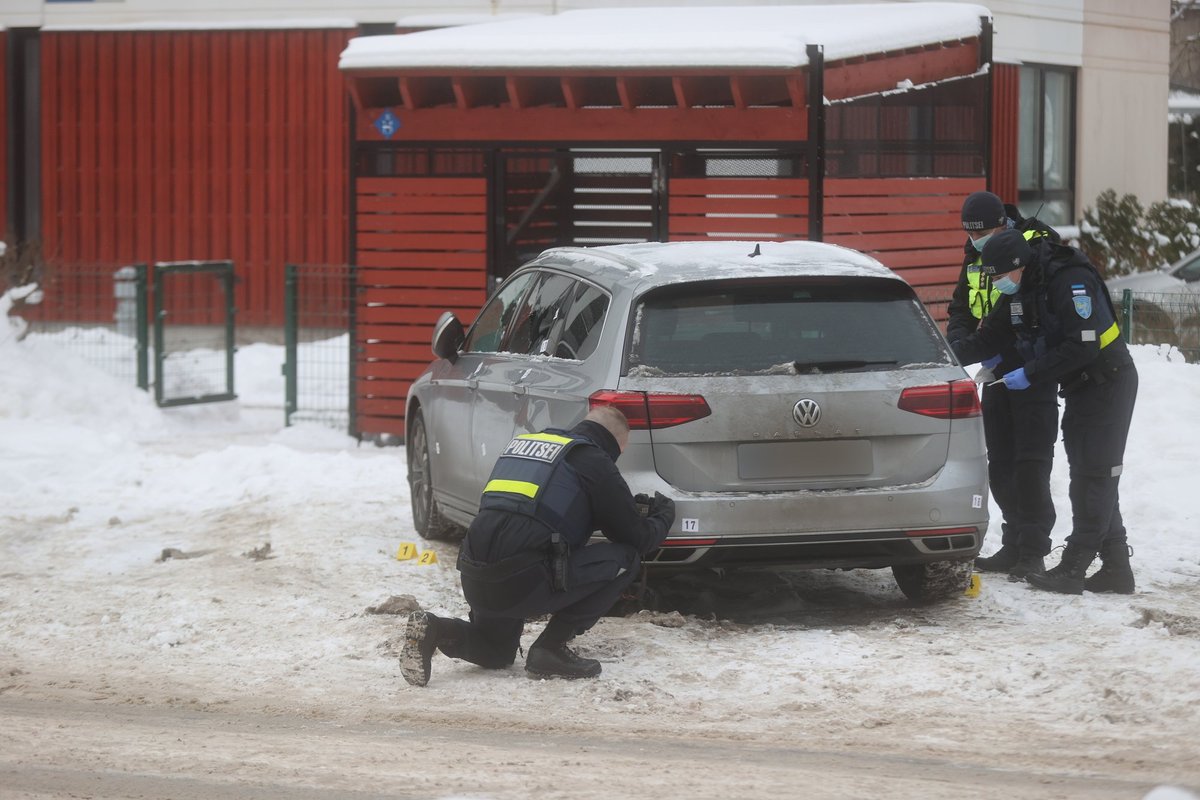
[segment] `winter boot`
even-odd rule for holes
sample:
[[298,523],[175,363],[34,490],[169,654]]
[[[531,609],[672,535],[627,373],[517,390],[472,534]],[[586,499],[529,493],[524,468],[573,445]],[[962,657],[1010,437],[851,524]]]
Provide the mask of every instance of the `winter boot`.
[[1097,593],[1133,594],[1135,590],[1135,583],[1129,560],[1133,553],[1131,548],[1124,542],[1106,542],[1102,545],[1099,555],[1102,562],[1101,568],[1093,575],[1085,579],[1084,584],[1085,590]]
[[431,658],[437,647],[439,634],[438,630],[440,619],[427,611],[416,611],[409,615],[405,635],[405,642],[399,659],[402,675],[408,684],[415,686],[426,686],[431,673]]
[[974,561],[974,569],[983,572],[1007,572],[1015,567],[1019,559],[1019,554],[1016,546],[1008,545],[1002,545],[999,551],[988,557],[977,557]]
[[1025,551],[1021,553],[1017,561],[1008,571],[1009,580],[1016,581],[1024,580],[1032,573],[1043,573],[1045,569],[1044,557],[1040,554],[1036,554]]
[[1060,563],[1055,567],[1043,573],[1028,573],[1025,580],[1036,589],[1067,594],[1082,594],[1084,589],[1084,581],[1087,570],[1095,558],[1095,552],[1069,543],[1064,550]]
[[601,672],[602,666],[598,660],[580,657],[568,648],[565,643],[550,645],[536,643],[531,646],[527,655],[525,669],[531,677],[544,678],[557,677],[571,679],[597,677]]
[[554,615],[547,624],[541,635],[531,646],[527,655],[525,669],[530,676],[539,678],[558,677],[570,679],[597,677],[601,671],[600,661],[581,657],[566,647],[566,642],[573,638],[577,632],[574,624]]

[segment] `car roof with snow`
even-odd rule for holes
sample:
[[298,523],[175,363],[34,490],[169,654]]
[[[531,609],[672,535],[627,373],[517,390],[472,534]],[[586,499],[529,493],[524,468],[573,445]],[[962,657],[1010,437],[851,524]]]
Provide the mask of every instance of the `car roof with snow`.
[[628,244],[587,248],[571,247],[554,248],[543,253],[530,266],[565,266],[604,283],[629,287],[713,280],[805,276],[903,279],[873,258],[854,250],[835,245],[809,241],[765,242],[741,241],[685,242]]

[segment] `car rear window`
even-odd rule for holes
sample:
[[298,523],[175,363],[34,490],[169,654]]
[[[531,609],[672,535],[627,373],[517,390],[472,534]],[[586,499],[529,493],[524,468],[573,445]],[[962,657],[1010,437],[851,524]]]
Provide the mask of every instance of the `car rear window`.
[[638,303],[626,364],[628,374],[694,375],[774,373],[820,373],[877,370],[954,363],[932,319],[907,285],[891,279],[840,278],[761,282],[727,282],[664,287],[645,294]]

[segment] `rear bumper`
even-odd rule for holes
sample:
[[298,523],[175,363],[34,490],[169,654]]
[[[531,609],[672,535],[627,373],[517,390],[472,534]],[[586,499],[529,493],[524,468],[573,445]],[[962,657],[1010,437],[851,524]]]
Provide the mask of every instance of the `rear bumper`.
[[[881,568],[904,564],[915,564],[949,560],[968,560],[978,555],[986,529],[984,525],[931,529],[923,536],[900,530],[779,536],[704,537],[699,535],[670,537],[663,547],[647,555],[643,563],[655,569],[673,569],[702,567],[771,566],[817,569]],[[712,544],[705,543],[711,538],[716,538]]]
[[948,560],[969,560],[978,554],[989,523],[985,466],[982,458],[951,463],[928,481],[918,485],[850,491],[809,491],[766,493],[686,493],[675,490],[654,473],[626,475],[634,491],[659,491],[676,501],[676,519],[665,545],[644,559],[649,566],[667,568],[750,565],[786,565],[801,568],[874,568]]

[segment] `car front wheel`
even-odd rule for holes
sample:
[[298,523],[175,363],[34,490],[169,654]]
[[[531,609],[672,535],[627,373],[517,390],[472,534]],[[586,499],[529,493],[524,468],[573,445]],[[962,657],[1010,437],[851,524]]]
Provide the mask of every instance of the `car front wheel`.
[[941,561],[923,564],[897,565],[892,567],[893,574],[899,587],[906,597],[915,602],[926,603],[949,599],[963,594],[971,583],[972,565],[970,561],[957,562]]
[[462,537],[462,529],[444,519],[435,496],[429,449],[429,442],[422,412],[416,409],[411,423],[407,448],[410,497],[414,526],[418,535],[427,540],[448,540]]

